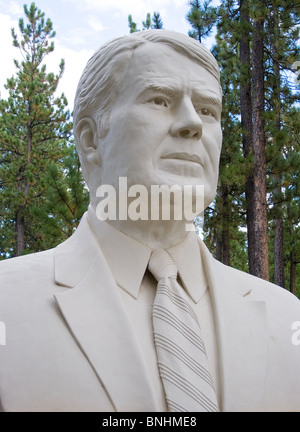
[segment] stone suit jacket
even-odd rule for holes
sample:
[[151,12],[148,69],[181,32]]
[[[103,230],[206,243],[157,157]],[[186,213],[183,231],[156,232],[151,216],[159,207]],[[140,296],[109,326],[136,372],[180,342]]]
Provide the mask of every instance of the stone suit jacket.
[[[0,396],[4,410],[9,412],[28,411],[89,411],[154,412],[158,410],[149,375],[134,333],[121,300],[120,291],[84,215],[76,234],[55,249],[4,261],[0,264],[0,321],[6,325],[6,345],[0,345]],[[300,411],[300,345],[293,343],[292,323],[300,321],[300,301],[286,290],[249,275],[226,266],[215,260],[199,238],[199,245],[212,300],[217,331],[221,388],[221,411]]]

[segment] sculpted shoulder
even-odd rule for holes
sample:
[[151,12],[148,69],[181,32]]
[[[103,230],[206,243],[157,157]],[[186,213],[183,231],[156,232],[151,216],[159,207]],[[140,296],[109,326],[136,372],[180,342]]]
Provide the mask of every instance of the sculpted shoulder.
[[215,259],[206,246],[199,237],[198,242],[207,276],[210,279],[223,290],[230,290],[250,300],[265,301],[269,304],[280,309],[285,304],[289,306],[294,307],[300,312],[300,300],[288,290],[268,281],[262,279],[245,272],[226,265]]
[[28,289],[32,290],[36,287],[42,288],[49,284],[53,285],[54,281],[54,248],[46,251],[26,255],[19,257],[7,259],[0,262],[0,296],[2,297],[8,290],[15,293]]
[[225,265],[215,260],[223,271],[226,276],[226,281],[231,284],[234,289],[239,290],[244,290],[249,298],[250,299],[265,301],[278,306],[282,301],[283,304],[294,305],[300,309],[300,300],[288,290],[273,283],[247,273]]

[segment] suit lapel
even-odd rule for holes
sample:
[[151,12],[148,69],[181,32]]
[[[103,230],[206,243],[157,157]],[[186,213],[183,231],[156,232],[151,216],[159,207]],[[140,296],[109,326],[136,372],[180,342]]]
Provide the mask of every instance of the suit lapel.
[[149,377],[133,330],[122,304],[119,289],[106,263],[104,256],[94,239],[86,220],[84,219],[77,231],[76,238],[71,240],[72,244],[61,245],[57,248],[56,259],[56,281],[61,285],[76,286],[54,296],[63,315],[74,337],[90,363],[108,395],[116,411],[157,411],[157,408]]
[[[72,288],[54,296],[72,333],[87,358],[117,411],[158,411],[151,385],[151,379],[148,375],[135,335],[122,304],[119,289],[107,265],[104,257],[84,217],[75,234],[66,242],[56,248],[55,259],[55,279],[58,284]],[[209,286],[215,314],[219,355],[220,375],[222,392],[221,401],[223,411],[260,411],[263,407],[263,395],[267,355],[267,329],[265,303],[251,300],[251,279],[215,261],[201,240],[200,247],[203,264]]]
[[267,332],[266,309],[264,302],[251,300],[251,278],[243,274],[221,264],[213,258],[201,241],[200,243],[201,253],[212,299],[216,323],[219,358],[220,377],[222,390],[221,401],[223,411],[261,411],[263,407],[264,384],[266,375],[267,359]]

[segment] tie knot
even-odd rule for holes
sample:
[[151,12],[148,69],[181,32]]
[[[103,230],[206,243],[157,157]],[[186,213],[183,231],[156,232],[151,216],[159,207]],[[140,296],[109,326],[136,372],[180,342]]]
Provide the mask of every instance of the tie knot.
[[150,257],[149,263],[148,267],[150,271],[156,279],[158,281],[165,277],[170,277],[176,279],[177,275],[177,269],[176,265],[171,257],[164,249],[158,249],[153,251]]

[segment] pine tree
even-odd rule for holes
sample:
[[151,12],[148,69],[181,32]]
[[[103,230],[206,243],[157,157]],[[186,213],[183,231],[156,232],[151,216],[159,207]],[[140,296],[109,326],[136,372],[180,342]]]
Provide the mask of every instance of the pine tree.
[[142,21],[143,26],[143,30],[149,30],[151,27],[151,14],[149,13],[147,13],[146,20],[144,21]]
[[130,29],[130,33],[133,33],[139,31],[137,28],[137,23],[133,21],[132,15],[130,15],[132,14],[128,15],[128,24]]
[[154,12],[152,18],[152,24],[151,28],[156,29],[163,29],[163,24],[162,19],[159,12]]
[[249,262],[250,273],[269,281],[268,233],[267,200],[266,177],[266,152],[265,135],[264,110],[264,31],[264,27],[266,12],[263,1],[259,0],[253,0],[253,23],[252,46],[252,147],[254,160],[253,165],[253,201],[249,204],[254,210],[255,223],[252,238],[251,236],[249,245],[254,253],[254,263]]
[[36,241],[39,250],[50,249],[65,240],[73,234],[77,227],[83,214],[87,209],[89,202],[89,193],[83,179],[80,167],[80,162],[76,150],[75,144],[70,141],[63,161],[63,169],[56,163],[50,162],[47,175],[45,179],[47,186],[47,193],[45,196],[43,204],[32,208],[32,213],[40,227],[37,231],[40,234]]
[[[236,29],[240,37],[239,42],[240,79],[240,96],[239,100],[241,117],[243,153],[245,160],[248,160],[253,166],[253,161],[252,140],[253,136],[252,113],[252,97],[251,58],[251,50],[250,50],[252,31],[252,25],[250,22],[250,5],[249,0],[239,0],[240,13],[240,17],[236,24],[240,24],[240,30]],[[247,231],[248,251],[249,269],[250,273],[255,274],[256,261],[254,240],[255,236],[255,222],[254,193],[254,185],[253,170],[250,168],[245,183],[246,212],[247,218]]]
[[[227,265],[234,265],[244,269],[248,268],[245,256],[245,204],[243,196],[245,180],[249,166],[243,157],[241,141],[241,129],[239,105],[239,67],[238,58],[236,54],[238,46],[237,41],[226,40],[217,32],[216,39],[217,43],[212,50],[220,66],[223,98],[223,109],[222,120],[223,142],[220,160],[219,172],[219,180],[215,202],[208,210],[205,222],[205,239],[212,238],[208,232],[212,231],[214,241],[210,246],[214,245],[216,258]],[[243,254],[237,252],[237,248],[240,243]]]
[[193,29],[187,33],[191,37],[197,40],[201,43],[203,38],[208,37],[211,33],[214,26],[216,22],[216,8],[210,6],[212,0],[208,0],[203,2],[203,7],[199,0],[193,0],[188,2],[190,9],[186,17],[187,21],[189,22]]
[[[143,29],[141,30],[156,29],[163,29],[163,23],[159,12],[154,12],[151,19],[151,14],[147,13],[145,21],[142,21]],[[132,14],[128,15],[128,25],[130,30],[130,34],[135,32],[140,31],[137,27],[137,23],[133,21]]]
[[58,74],[48,73],[43,59],[55,49],[52,39],[56,36],[50,19],[45,20],[44,15],[32,2],[29,8],[24,4],[24,12],[28,22],[26,26],[22,17],[19,21],[19,28],[22,38],[19,40],[14,29],[12,31],[13,45],[20,50],[23,60],[19,62],[15,60],[15,64],[17,71],[16,76],[7,80],[6,88],[9,92],[8,100],[0,100],[0,173],[1,185],[0,194],[2,206],[0,232],[1,250],[2,256],[15,256],[34,249],[34,240],[37,235],[36,221],[33,217],[32,209],[43,204],[46,192],[46,178],[48,174],[49,164],[54,162],[61,163],[66,147],[67,140],[70,135],[72,126],[65,96],[56,97],[55,93],[60,79],[64,70],[64,60],[61,61]]
[[294,151],[290,159],[291,149],[296,145],[290,139],[287,127],[287,119],[295,121],[295,111],[290,111],[298,97],[292,90],[291,80],[287,78],[285,71],[289,70],[297,57],[298,49],[297,45],[298,35],[297,24],[298,20],[294,1],[286,0],[279,2],[275,0],[269,0],[267,4],[268,10],[265,33],[265,50],[267,55],[266,68],[266,109],[267,113],[266,122],[266,129],[269,145],[267,150],[268,166],[269,191],[272,198],[272,204],[270,212],[273,228],[271,237],[273,241],[272,249],[273,257],[271,264],[274,282],[283,287],[285,286],[285,264],[288,260],[284,253],[285,237],[289,237],[289,232],[284,227],[284,220],[287,215],[287,197],[285,193],[286,173],[293,171],[293,165],[296,161]]

